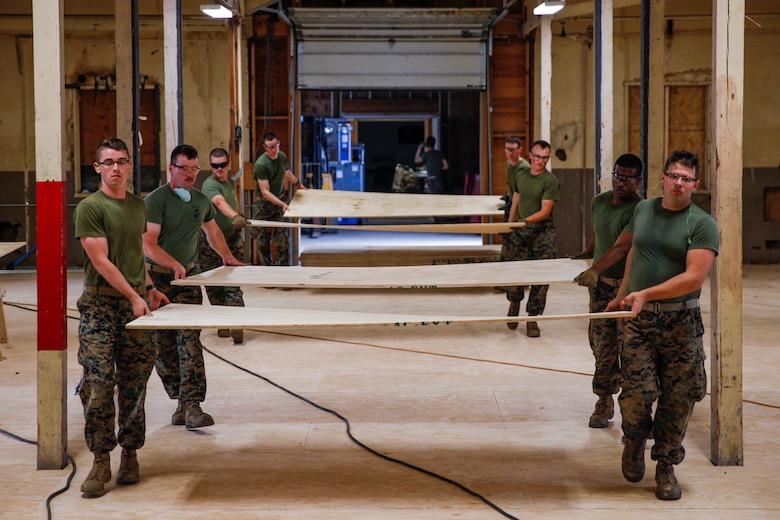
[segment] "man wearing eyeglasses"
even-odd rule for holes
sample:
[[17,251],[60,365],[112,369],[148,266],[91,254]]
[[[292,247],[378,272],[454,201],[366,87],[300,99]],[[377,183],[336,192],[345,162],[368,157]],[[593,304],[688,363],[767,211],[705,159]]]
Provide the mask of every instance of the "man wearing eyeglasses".
[[[205,180],[201,189],[218,211],[216,221],[233,256],[243,262],[245,257],[243,240],[241,231],[247,224],[246,218],[238,212],[236,184],[230,173],[231,162],[228,151],[219,147],[212,150],[209,155],[209,161],[213,174]],[[229,287],[205,287],[208,298],[212,305],[244,307],[242,290],[239,286]],[[210,245],[205,234],[201,229],[199,236],[198,264],[201,271],[207,271],[222,266],[222,259]],[[243,329],[218,329],[218,337],[232,337],[234,344],[243,343]]]
[[[78,360],[83,367],[83,374],[77,390],[83,404],[85,421],[85,440],[94,457],[93,467],[80,488],[85,497],[95,497],[105,494],[105,485],[111,478],[110,453],[119,443],[122,447],[121,461],[116,482],[123,485],[135,484],[141,479],[136,452],[145,443],[145,407],[146,385],[154,364],[154,353],[148,330],[128,330],[125,325],[137,317],[148,315],[162,303],[168,303],[168,298],[154,287],[143,263],[142,235],[146,229],[146,206],[141,198],[127,191],[131,165],[127,145],[117,137],[101,140],[96,149],[94,167],[101,179],[99,190],[81,201],[75,211],[75,235],[80,241],[86,254],[84,282],[84,290],[77,303],[80,315]],[[118,415],[115,409],[115,386],[118,390]]]
[[[590,312],[602,312],[615,297],[623,277],[626,257],[630,249],[633,236],[632,227],[634,209],[642,198],[636,191],[643,172],[643,164],[638,156],[631,154],[624,154],[617,159],[612,174],[612,190],[597,194],[592,201],[592,235],[586,250],[572,258],[593,258],[593,265],[573,279],[581,286],[588,287]],[[592,391],[599,397],[589,421],[589,428],[606,428],[614,415],[613,395],[619,391],[621,325],[617,319],[590,320],[588,331],[589,341],[595,360],[595,371],[592,380]]]
[[[705,356],[702,339],[704,331],[698,297],[719,249],[719,234],[716,222],[711,216],[692,203],[692,196],[699,183],[700,166],[698,155],[683,150],[673,152],[667,160],[662,175],[663,197],[640,202],[635,209],[632,246],[626,264],[626,274],[615,299],[607,306],[607,310],[631,309],[634,318],[625,321],[621,356],[622,388],[619,400],[625,443],[622,458],[622,473],[629,482],[641,482],[645,469],[645,441],[651,431],[654,439],[650,458],[656,461],[656,497],[662,500],[680,500],[682,492],[672,467],[681,463],[686,453],[682,444],[695,403],[703,399],[706,392]],[[651,408],[656,403],[654,416]]]
[[[252,214],[254,219],[284,222],[284,214],[288,209],[288,200],[285,195],[285,180],[299,189],[306,189],[298,178],[291,172],[286,154],[280,151],[280,143],[276,135],[272,133],[266,133],[263,138],[263,146],[265,151],[256,161],[254,167],[254,177],[257,183],[256,198],[252,206]],[[281,228],[254,228],[262,265],[270,266],[275,265],[286,266],[290,264],[289,243],[286,231]],[[273,242],[277,260],[273,261],[271,247]]]
[[[170,181],[151,192],[145,199],[148,210],[147,230],[143,237],[144,251],[150,274],[155,286],[174,303],[202,304],[201,287],[173,286],[171,282],[200,272],[197,262],[199,231],[204,231],[209,243],[221,257],[224,265],[246,265],[236,259],[228,247],[215,219],[218,213],[207,196],[193,187],[200,169],[197,149],[184,143],[175,147],[171,154],[168,170]],[[178,400],[178,406],[171,418],[171,423],[191,429],[213,425],[213,417],[202,411],[200,404],[206,398],[206,376],[199,330],[153,330],[152,337],[155,348],[157,372],[169,397]]]
[[[517,168],[514,177],[508,174],[507,179],[513,197],[508,222],[522,221],[526,226],[516,228],[504,237],[505,246],[502,246],[501,260],[530,260],[556,258],[556,234],[553,222],[553,208],[560,195],[559,180],[545,167],[550,158],[551,145],[542,139],[532,143],[529,155],[530,168]],[[542,315],[545,307],[548,285],[536,285],[530,287],[526,311],[529,316]],[[507,298],[510,302],[508,316],[518,316],[520,304],[524,297],[524,286],[507,287]],[[508,140],[505,146],[508,159],[508,172],[519,151]],[[528,337],[540,337],[540,330],[535,320],[526,323],[526,333]],[[517,323],[507,322],[509,330],[517,329]]]

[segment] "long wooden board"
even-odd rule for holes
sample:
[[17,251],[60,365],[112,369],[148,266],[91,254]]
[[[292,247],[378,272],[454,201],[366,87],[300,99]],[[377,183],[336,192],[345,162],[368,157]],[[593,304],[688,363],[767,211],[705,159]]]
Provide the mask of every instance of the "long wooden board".
[[363,218],[441,216],[503,215],[504,201],[498,196],[468,195],[442,195],[362,192],[319,190],[298,190],[284,215],[287,218],[315,218],[319,217],[330,218],[342,217],[347,218]]
[[430,233],[486,234],[509,233],[515,228],[526,226],[521,222],[475,223],[414,224],[368,225],[337,225],[311,224],[296,222],[284,222],[248,219],[249,225],[254,227],[287,228],[336,229],[341,230],[364,231],[403,232]]
[[0,242],[0,258],[26,245],[26,242]]
[[259,327],[278,328],[383,326],[405,327],[410,326],[428,326],[473,323],[490,323],[576,319],[627,318],[633,316],[630,311],[541,316],[487,316],[427,315],[412,315],[289,309],[246,307],[230,307],[184,304],[171,304],[154,311],[153,315],[138,318],[125,325],[130,329],[202,329],[225,328],[254,328]]
[[312,288],[375,288],[420,289],[538,285],[572,281],[574,277],[591,266],[589,260],[568,259],[559,259],[463,264],[379,267],[297,267],[263,266],[221,267],[181,280],[172,281],[173,285],[201,286],[246,286]]

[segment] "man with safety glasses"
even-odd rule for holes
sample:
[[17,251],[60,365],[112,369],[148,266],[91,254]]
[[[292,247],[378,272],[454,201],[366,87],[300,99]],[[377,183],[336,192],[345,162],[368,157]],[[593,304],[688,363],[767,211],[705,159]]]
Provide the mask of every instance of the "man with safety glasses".
[[[573,281],[589,289],[589,312],[601,312],[615,298],[624,274],[626,257],[631,247],[633,235],[631,226],[635,207],[642,198],[636,190],[643,173],[643,164],[638,156],[631,154],[624,154],[617,159],[612,172],[612,190],[600,193],[592,199],[592,236],[586,249],[572,258],[593,258],[593,266],[579,274]],[[599,397],[589,421],[589,428],[606,428],[614,415],[614,401],[612,396],[619,391],[621,324],[617,319],[590,320],[588,331],[589,341],[595,360],[595,371],[592,380],[592,391]]]
[[714,218],[691,202],[692,196],[700,181],[700,159],[695,153],[681,150],[672,153],[666,162],[662,176],[663,197],[639,202],[634,213],[633,240],[626,264],[626,272],[617,295],[605,310],[631,309],[635,318],[625,321],[621,356],[622,370],[622,389],[619,399],[623,432],[626,439],[622,457],[622,473],[629,482],[641,482],[645,469],[645,445],[648,434],[652,432],[654,440],[650,458],[656,461],[656,498],[663,500],[679,500],[682,492],[672,467],[681,463],[686,453],[682,444],[695,403],[703,399],[706,392],[705,356],[702,339],[704,330],[699,303],[701,289],[719,249],[719,231]]
[[[241,262],[245,262],[245,248],[241,230],[247,225],[247,219],[239,212],[235,179],[230,177],[231,163],[228,151],[219,147],[212,150],[209,155],[209,161],[213,174],[205,180],[202,186],[202,191],[211,201],[217,210],[216,221],[233,256]],[[205,287],[208,298],[212,305],[244,307],[242,289],[238,286],[223,287],[219,286]],[[205,232],[201,229],[199,237],[198,263],[202,272],[214,269],[223,265],[222,259],[210,245]],[[218,329],[218,337],[232,337],[234,344],[243,343],[243,329]]]
[[[557,179],[546,167],[551,155],[551,145],[547,142],[540,139],[531,144],[529,155],[530,168],[519,168],[513,177],[506,175],[512,195],[512,204],[508,218],[509,222],[521,221],[525,223],[525,227],[519,227],[504,236],[505,246],[502,246],[501,260],[530,260],[555,258],[557,249],[555,228],[553,224],[553,208],[560,196],[560,187]],[[529,316],[542,315],[545,307],[548,285],[535,285],[530,287],[526,311]],[[507,298],[510,302],[508,316],[517,316],[524,293],[525,286],[507,287]],[[540,337],[540,330],[535,320],[526,323],[526,333],[528,337]],[[505,145],[509,164],[513,163],[514,154],[519,154],[518,148],[507,141]],[[517,323],[508,322],[507,326],[511,331],[517,327]]]

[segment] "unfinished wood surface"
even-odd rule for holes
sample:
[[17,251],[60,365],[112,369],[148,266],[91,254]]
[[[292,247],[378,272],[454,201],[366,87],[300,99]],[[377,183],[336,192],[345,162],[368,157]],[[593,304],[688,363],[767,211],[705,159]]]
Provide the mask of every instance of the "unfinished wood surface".
[[26,242],[0,242],[0,258],[26,245]]
[[348,249],[336,247],[329,249],[316,248],[310,251],[306,249],[299,255],[301,266],[336,267],[347,267],[398,266],[493,262],[500,259],[501,245],[487,245],[485,246],[450,246],[404,247],[374,246],[355,247]]
[[504,215],[500,208],[505,204],[499,196],[465,195],[443,195],[361,192],[318,190],[299,190],[295,194],[284,217],[289,218],[314,218],[319,217],[334,218],[338,217],[361,218],[441,216]]
[[249,225],[255,227],[320,229],[331,230],[372,231],[397,232],[475,234],[488,234],[507,233],[516,228],[525,227],[525,222],[469,223],[418,224],[362,225],[336,225],[314,224],[295,222],[284,222],[249,219]]
[[590,267],[590,261],[567,259],[540,260],[441,265],[404,266],[392,267],[293,267],[271,266],[225,266],[180,280],[174,280],[171,284],[189,286],[247,286],[309,288],[353,288],[434,289],[444,288],[537,285],[572,281],[578,274]]
[[192,329],[285,328],[316,327],[321,328],[338,327],[387,326],[399,327],[420,326],[439,326],[459,324],[465,324],[563,320],[568,319],[588,319],[627,318],[633,316],[630,311],[539,316],[461,316],[444,314],[440,315],[416,315],[292,309],[245,307],[235,307],[183,304],[169,304],[155,311],[152,316],[143,316],[132,321],[125,326],[130,329]]

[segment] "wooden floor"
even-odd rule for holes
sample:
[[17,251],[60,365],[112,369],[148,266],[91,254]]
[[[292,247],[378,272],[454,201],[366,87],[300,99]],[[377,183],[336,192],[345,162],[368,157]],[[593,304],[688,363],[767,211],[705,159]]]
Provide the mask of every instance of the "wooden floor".
[[[209,330],[201,336],[207,349],[248,370],[243,371],[206,352],[209,389],[203,408],[214,416],[217,424],[193,433],[168,423],[176,404],[167,398],[156,373],[149,380],[147,444],[139,453],[142,481],[135,486],[114,486],[101,499],[83,499],[78,489],[90,469],[92,459],[84,444],[82,407],[73,390],[80,377],[76,320],[69,320],[68,383],[68,450],[78,469],[69,490],[52,500],[52,519],[186,518],[191,519],[498,519],[501,513],[454,485],[372,455],[350,441],[343,422],[250,373],[258,374],[349,419],[354,437],[379,452],[437,474],[483,496],[509,517],[543,519],[780,519],[780,401],[777,372],[780,361],[778,310],[780,266],[746,266],[744,301],[744,467],[714,467],[710,462],[710,397],[697,406],[685,442],[688,457],[677,470],[684,496],[678,502],[661,502],[654,497],[653,464],[640,484],[625,482],[620,471],[621,437],[619,413],[608,429],[589,429],[586,425],[596,399],[591,392],[592,361],[583,320],[541,323],[542,337],[535,340],[496,324],[402,328],[308,329],[296,332],[246,331],[247,344],[236,346]],[[279,290],[247,289],[247,305],[376,312],[494,314],[506,311],[505,297],[491,290],[389,291]],[[11,344],[0,346],[6,359],[0,362],[0,428],[28,439],[36,439],[36,312],[5,306]],[[0,519],[46,518],[46,497],[65,486],[72,468],[36,471],[36,447],[0,434]],[[587,311],[587,292],[571,283],[550,288],[547,314]],[[36,304],[35,274],[0,272],[6,303]],[[70,274],[68,299],[72,317],[81,284],[81,274]],[[706,289],[703,302],[709,335],[709,301]],[[120,449],[113,451],[112,466],[116,473]]]

